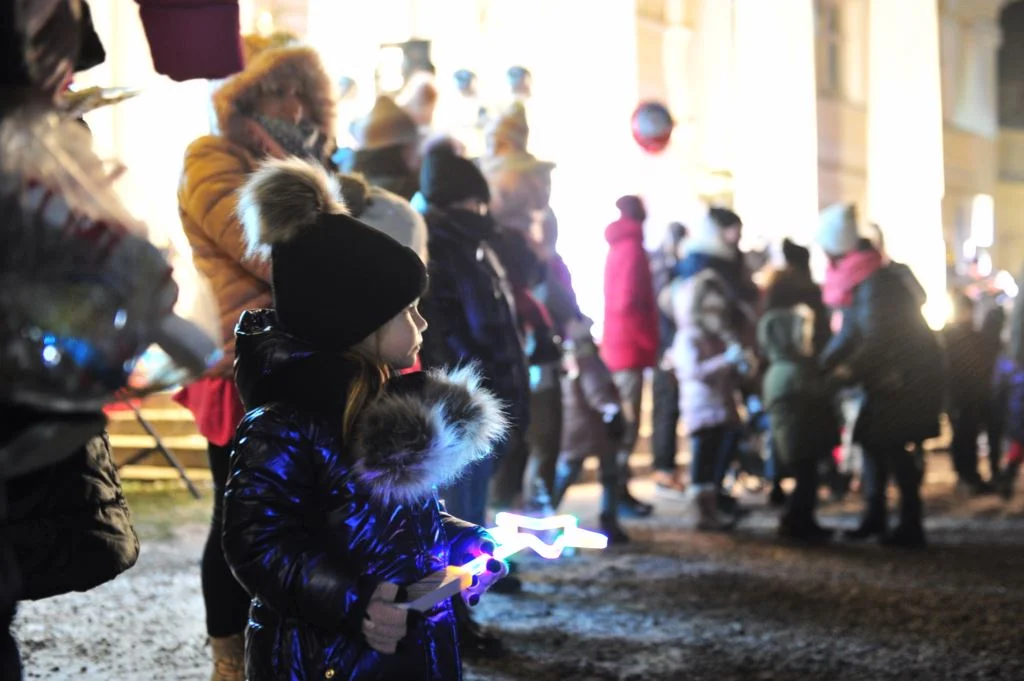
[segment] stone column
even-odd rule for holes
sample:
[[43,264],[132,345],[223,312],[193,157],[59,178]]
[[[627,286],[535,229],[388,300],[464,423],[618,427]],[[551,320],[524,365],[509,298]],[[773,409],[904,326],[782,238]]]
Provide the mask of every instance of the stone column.
[[950,309],[945,289],[945,249],[943,236],[941,204],[944,192],[943,119],[940,64],[938,7],[935,0],[870,0],[868,132],[868,218],[882,226],[890,256],[909,265],[925,288],[929,299],[924,311],[930,323],[937,328],[944,323]]
[[1001,43],[1001,31],[993,19],[976,19],[965,33],[962,54],[961,68],[955,113],[955,120],[959,126],[974,133],[994,139],[998,133],[997,52]]
[[814,12],[812,0],[735,0],[735,106],[734,153],[735,205],[745,224],[745,233],[752,238],[762,237],[776,247],[787,236],[800,243],[811,244],[816,230],[818,207],[818,163]]

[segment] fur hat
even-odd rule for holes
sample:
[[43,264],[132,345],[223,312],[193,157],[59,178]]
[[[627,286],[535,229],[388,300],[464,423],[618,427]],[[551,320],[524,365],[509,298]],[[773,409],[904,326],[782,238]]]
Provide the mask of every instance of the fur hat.
[[338,184],[323,168],[295,158],[269,161],[250,177],[240,192],[238,208],[251,256],[270,256],[274,304],[279,322],[286,331],[322,350],[339,351],[352,347],[376,331],[423,294],[427,281],[425,266],[417,254],[385,234],[353,218],[344,206]]
[[289,42],[263,44],[254,42],[248,45],[249,57],[244,70],[228,79],[212,96],[220,133],[245,143],[242,120],[253,114],[258,100],[266,92],[285,83],[296,83],[300,85],[313,123],[323,132],[325,139],[333,141],[335,137],[335,102],[334,87],[316,51],[308,47],[295,45]]
[[354,125],[353,133],[360,150],[371,150],[409,144],[416,144],[419,140],[418,128],[413,118],[389,97],[380,95],[369,113]]
[[509,109],[495,119],[488,128],[487,135],[496,143],[502,141],[507,143],[516,150],[522,151],[526,150],[529,134],[529,127],[527,121],[525,109],[521,102],[514,102]]
[[449,148],[442,146],[435,149],[423,160],[420,177],[420,191],[429,204],[442,208],[467,199],[478,199],[484,202],[490,202],[490,192],[487,182],[481,172],[473,162],[457,155]]
[[853,203],[837,203],[831,205],[823,210],[820,215],[818,238],[818,243],[827,254],[835,256],[842,256],[857,249],[859,240],[858,221],[856,207]]
[[423,261],[427,262],[427,227],[424,219],[404,198],[378,187],[371,187],[362,175],[350,174],[339,177],[342,197],[351,214],[372,227],[376,228],[417,253]]

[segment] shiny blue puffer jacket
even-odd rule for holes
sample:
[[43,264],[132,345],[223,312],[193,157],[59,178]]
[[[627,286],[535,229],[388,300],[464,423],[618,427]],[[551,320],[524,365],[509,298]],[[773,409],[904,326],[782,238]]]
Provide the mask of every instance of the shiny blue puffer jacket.
[[449,681],[462,678],[454,618],[450,600],[424,615],[410,613],[409,633],[392,656],[371,650],[361,632],[368,599],[382,580],[406,587],[433,572],[472,559],[488,536],[483,529],[445,514],[436,497],[435,486],[450,482],[469,463],[488,454],[505,429],[500,402],[479,387],[479,380],[470,370],[450,374],[414,374],[393,379],[361,415],[349,443],[339,438],[346,392],[356,368],[340,355],[316,351],[277,328],[273,311],[246,311],[237,328],[236,380],[248,412],[239,427],[225,497],[223,546],[230,567],[253,598],[246,643],[247,680]]

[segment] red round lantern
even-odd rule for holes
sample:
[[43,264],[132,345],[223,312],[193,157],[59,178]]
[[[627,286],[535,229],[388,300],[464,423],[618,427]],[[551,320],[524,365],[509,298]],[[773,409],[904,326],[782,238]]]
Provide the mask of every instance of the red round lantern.
[[657,102],[642,102],[635,110],[631,118],[631,127],[633,136],[637,143],[646,151],[650,153],[658,153],[662,151],[668,146],[675,124],[669,111],[665,106]]

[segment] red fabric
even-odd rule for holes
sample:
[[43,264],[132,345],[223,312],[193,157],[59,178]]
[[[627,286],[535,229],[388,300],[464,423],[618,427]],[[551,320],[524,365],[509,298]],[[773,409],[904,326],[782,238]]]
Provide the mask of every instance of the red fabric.
[[612,372],[655,367],[658,357],[659,333],[659,319],[650,264],[643,243],[643,228],[641,223],[625,216],[608,226],[605,234],[610,247],[606,263],[604,288],[605,298],[604,333],[601,346],[601,356]]
[[192,412],[199,433],[213,444],[223,447],[232,442],[237,427],[245,413],[233,380],[225,377],[205,377],[180,390],[172,399]]
[[1024,461],[1024,444],[1017,441],[1011,441],[1008,451],[1007,463],[1011,465],[1018,465]]
[[883,266],[882,256],[876,251],[870,250],[852,252],[844,257],[834,266],[830,264],[826,274],[823,290],[823,298],[826,305],[835,308],[844,308],[850,306],[853,302],[853,293],[855,288]]
[[178,82],[197,78],[214,79],[224,78],[242,70],[244,65],[240,32],[239,8],[237,0],[136,0],[140,7],[140,16],[149,45],[155,70]]
[[418,356],[415,363],[411,368],[398,372],[402,375],[410,374],[415,373],[422,371],[422,365]]
[[554,323],[547,308],[527,289],[515,290],[515,299],[517,312],[524,331],[541,328],[554,329]]

